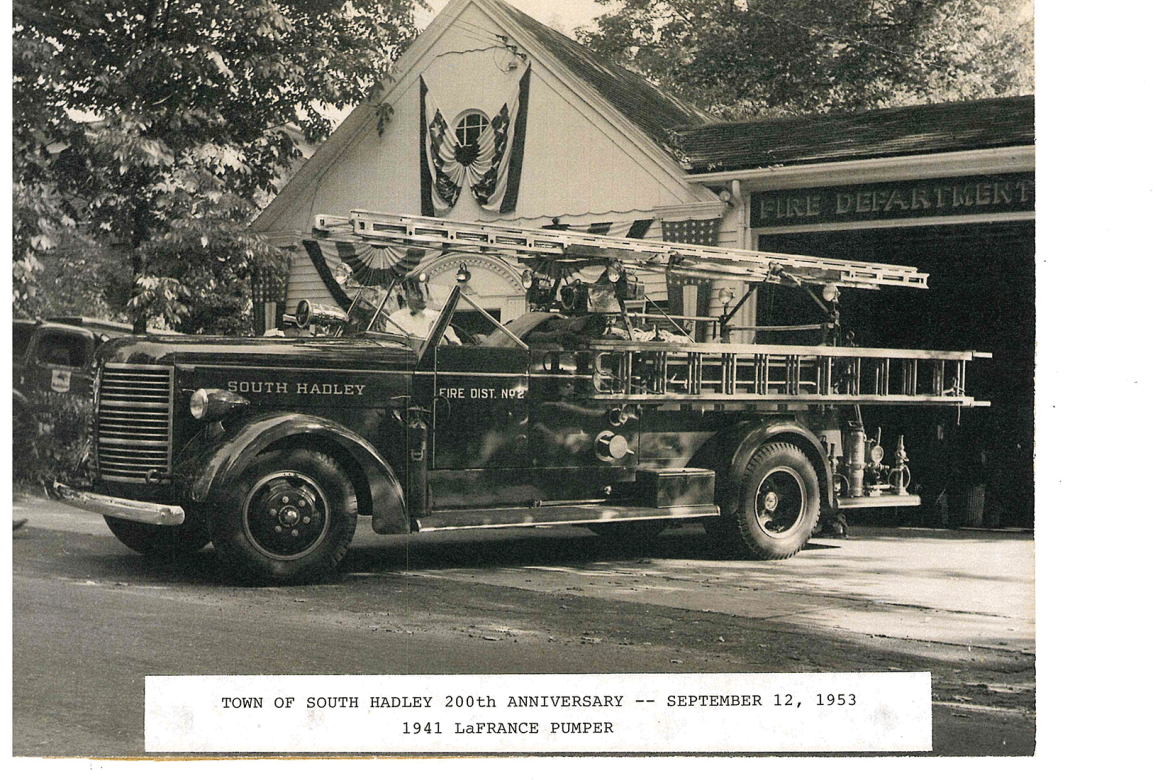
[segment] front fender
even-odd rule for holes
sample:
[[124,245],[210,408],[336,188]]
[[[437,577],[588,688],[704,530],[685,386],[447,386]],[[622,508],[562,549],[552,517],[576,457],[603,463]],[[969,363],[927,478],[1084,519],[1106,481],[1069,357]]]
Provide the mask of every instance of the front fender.
[[729,488],[720,498],[719,504],[725,514],[733,514],[739,510],[739,490],[735,488],[741,483],[752,455],[763,444],[776,440],[793,441],[809,454],[816,453],[813,459],[821,485],[822,501],[828,501],[823,506],[836,507],[836,501],[829,477],[832,471],[828,458],[818,438],[806,428],[790,420],[776,420],[760,424],[744,423],[736,428],[732,434],[733,453],[728,464]]
[[189,469],[183,469],[189,482],[188,492],[192,500],[199,503],[217,500],[240,475],[256,456],[274,444],[293,436],[312,436],[322,438],[345,450],[362,469],[370,490],[373,515],[372,526],[379,533],[407,533],[410,526],[403,489],[391,465],[362,437],[338,423],[316,416],[287,412],[271,412],[251,419],[227,438],[214,443]]

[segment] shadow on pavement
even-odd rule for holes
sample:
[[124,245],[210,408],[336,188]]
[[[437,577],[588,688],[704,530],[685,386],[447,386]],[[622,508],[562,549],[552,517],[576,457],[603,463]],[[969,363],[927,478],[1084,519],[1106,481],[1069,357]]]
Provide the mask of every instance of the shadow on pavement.
[[705,561],[722,560],[710,547],[703,533],[697,530],[682,529],[669,531],[647,544],[629,546],[589,534],[573,537],[531,531],[514,533],[496,532],[476,533],[474,538],[460,538],[459,532],[452,532],[441,537],[411,536],[398,539],[386,546],[368,546],[352,549],[342,565],[345,572],[381,572],[397,570],[569,565],[588,564],[598,562],[648,562],[650,557]]

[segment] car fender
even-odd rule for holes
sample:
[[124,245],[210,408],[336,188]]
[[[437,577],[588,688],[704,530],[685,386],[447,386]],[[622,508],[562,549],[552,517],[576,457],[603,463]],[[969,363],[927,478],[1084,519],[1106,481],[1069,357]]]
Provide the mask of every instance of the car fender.
[[732,487],[740,484],[746,472],[748,463],[757,449],[768,442],[780,440],[792,441],[812,456],[813,465],[817,470],[821,488],[823,506],[836,508],[836,498],[831,487],[832,468],[823,447],[818,439],[812,432],[792,420],[775,420],[761,424],[744,423],[734,429],[730,439],[733,450],[727,471],[729,488],[720,497],[719,503],[725,515],[733,514],[739,510],[739,491]]
[[372,524],[377,533],[408,533],[410,526],[403,488],[392,467],[373,446],[362,437],[342,425],[324,418],[291,412],[274,412],[254,417],[225,439],[217,442],[198,459],[198,464],[190,473],[189,496],[196,502],[216,501],[237,480],[255,457],[276,443],[294,436],[311,436],[323,438],[344,449],[359,465],[363,471],[370,490],[373,515]]

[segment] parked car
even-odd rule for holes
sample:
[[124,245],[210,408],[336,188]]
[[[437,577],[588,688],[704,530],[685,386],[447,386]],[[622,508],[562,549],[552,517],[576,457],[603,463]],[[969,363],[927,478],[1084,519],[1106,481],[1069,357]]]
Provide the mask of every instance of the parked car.
[[92,389],[93,353],[99,344],[110,339],[133,334],[133,328],[130,324],[80,316],[57,316],[42,320],[14,319],[13,345],[14,410],[38,392],[74,395],[88,397]]
[[88,328],[52,321],[40,322],[19,320],[14,322],[13,357],[14,409],[18,409],[37,392],[59,393],[88,396],[92,386],[89,370],[95,348],[104,338]]
[[13,426],[14,458],[17,464],[29,465],[28,459],[36,455],[36,442],[49,432],[63,405],[73,402],[88,402],[92,394],[94,374],[94,352],[100,344],[113,338],[130,335],[133,329],[129,324],[79,316],[59,316],[44,320],[16,319],[13,323]]

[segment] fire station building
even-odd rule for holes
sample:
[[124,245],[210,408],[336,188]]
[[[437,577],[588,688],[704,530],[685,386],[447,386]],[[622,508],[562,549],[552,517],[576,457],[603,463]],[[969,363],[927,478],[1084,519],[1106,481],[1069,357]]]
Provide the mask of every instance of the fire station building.
[[[1030,96],[794,118],[721,123],[498,0],[452,0],[402,56],[377,99],[352,111],[255,221],[254,228],[295,255],[285,289],[257,288],[270,316],[304,298],[332,306],[346,302],[331,273],[337,263],[401,263],[399,256],[367,256],[380,250],[320,239],[312,234],[314,214],[346,215],[353,209],[418,215],[909,265],[929,274],[929,290],[848,291],[842,299],[843,323],[863,346],[975,350],[995,353],[972,368],[971,388],[991,409],[874,412],[888,417],[865,422],[906,433],[915,481],[923,483],[925,517],[950,525],[1028,525],[1032,523],[1035,165],[1034,102]],[[471,273],[466,286],[482,307],[507,322],[526,308],[520,268],[491,255],[448,253],[420,260],[438,296],[455,284],[456,273]],[[720,314],[743,290],[708,284],[674,286],[661,277],[645,279],[648,297],[679,314]],[[732,321],[739,326],[766,326],[814,305],[794,289],[757,291]],[[766,343],[778,334],[760,330],[756,340]]]

